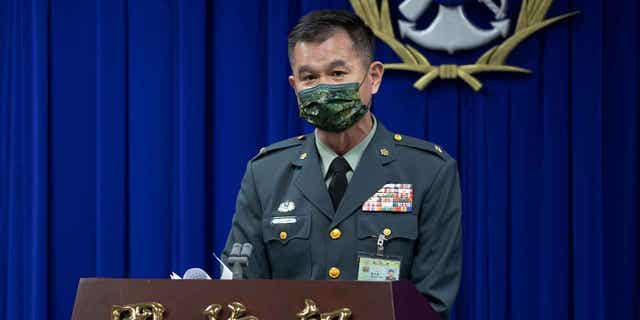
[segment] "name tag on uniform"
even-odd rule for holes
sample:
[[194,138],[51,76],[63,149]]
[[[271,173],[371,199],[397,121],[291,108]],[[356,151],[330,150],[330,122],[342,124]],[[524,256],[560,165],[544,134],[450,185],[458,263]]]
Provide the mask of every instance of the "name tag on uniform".
[[271,219],[271,223],[272,225],[287,224],[297,223],[297,218],[294,216],[287,216],[285,217],[275,217]]
[[375,255],[358,254],[358,273],[357,280],[362,281],[395,281],[399,279],[401,262],[400,258],[385,257],[373,256]]
[[362,211],[369,212],[392,212],[397,213],[408,212],[412,212],[413,193],[412,184],[386,184],[381,188],[362,205]]

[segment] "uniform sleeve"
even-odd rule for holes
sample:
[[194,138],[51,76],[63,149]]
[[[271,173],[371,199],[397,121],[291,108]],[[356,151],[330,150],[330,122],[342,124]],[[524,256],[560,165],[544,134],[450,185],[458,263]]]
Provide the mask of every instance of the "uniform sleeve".
[[225,263],[234,243],[251,243],[253,247],[252,255],[249,259],[249,265],[245,273],[245,278],[271,278],[270,264],[269,264],[262,236],[262,210],[257,192],[253,173],[251,163],[249,163],[245,172],[237,198],[235,212],[233,217],[231,229],[224,249],[222,253],[222,258]]
[[429,188],[422,204],[421,216],[419,218],[419,235],[412,270],[412,280],[420,292],[427,296],[434,310],[440,314],[443,319],[448,319],[450,309],[455,300],[460,283],[462,264],[461,194],[456,161],[452,159],[444,164]]

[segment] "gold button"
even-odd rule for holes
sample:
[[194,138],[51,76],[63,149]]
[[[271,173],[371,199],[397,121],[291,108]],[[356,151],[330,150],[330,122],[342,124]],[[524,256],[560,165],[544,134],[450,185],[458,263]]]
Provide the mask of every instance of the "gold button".
[[443,151],[440,146],[436,145],[434,145],[434,148],[440,153],[444,152]]
[[301,135],[297,137],[297,140],[301,140],[305,139],[305,136],[303,135]]
[[306,153],[302,153],[299,158],[301,159],[299,160],[305,160],[307,158],[308,154],[309,153],[304,152]]
[[383,234],[387,237],[388,237],[392,234],[392,230],[390,228],[386,228],[383,230]]
[[283,240],[287,239],[288,235],[287,232],[281,231],[283,232],[280,232],[279,236],[281,240]]
[[331,230],[330,235],[331,239],[335,240],[340,238],[341,236],[341,231],[339,229],[335,228],[336,229]]
[[385,156],[389,156],[389,150],[385,148],[381,148],[383,149],[380,149],[380,153],[381,155],[387,157]]
[[340,276],[341,272],[337,267],[331,267],[329,270],[329,275],[332,279],[336,279]]
[[403,140],[402,139],[402,136],[399,134],[395,134],[394,136],[394,140],[399,141]]

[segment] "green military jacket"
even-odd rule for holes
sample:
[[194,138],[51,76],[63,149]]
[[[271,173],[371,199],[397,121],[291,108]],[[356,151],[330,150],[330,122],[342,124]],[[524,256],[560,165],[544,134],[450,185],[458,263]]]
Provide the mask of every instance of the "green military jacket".
[[[236,209],[227,243],[222,255],[227,256],[234,242],[251,242],[254,247],[247,272],[248,278],[285,279],[357,280],[357,256],[359,252],[375,253],[377,236],[383,232],[389,233],[384,255],[402,257],[400,279],[409,279],[430,301],[435,310],[446,316],[457,294],[461,275],[462,259],[461,200],[456,161],[438,146],[422,140],[391,133],[379,123],[377,131],[364,152],[338,208],[334,211],[321,169],[321,165],[313,134],[281,141],[263,149],[248,163],[238,196]],[[386,184],[411,184],[413,193],[411,210],[406,212],[363,211],[363,204]]]

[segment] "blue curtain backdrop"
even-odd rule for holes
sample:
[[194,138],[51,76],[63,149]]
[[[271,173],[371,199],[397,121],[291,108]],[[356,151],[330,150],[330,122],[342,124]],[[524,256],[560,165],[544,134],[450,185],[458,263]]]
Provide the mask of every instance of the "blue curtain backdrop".
[[[245,163],[264,145],[311,130],[297,118],[295,100],[287,83],[286,33],[303,13],[322,8],[349,8],[348,1],[66,0],[1,0],[0,5],[0,319],[69,319],[79,277],[167,277],[172,270],[181,273],[190,266],[202,266],[214,273],[212,253],[222,250]],[[636,1],[556,0],[550,12],[554,15],[577,9],[582,14],[535,36],[515,52],[508,62],[534,70],[531,76],[483,75],[485,90],[476,94],[461,82],[436,82],[423,93],[410,87],[417,74],[389,71],[375,100],[374,113],[389,129],[437,142],[459,160],[463,192],[464,274],[454,313],[456,319],[640,319],[639,234],[640,65],[638,61],[640,6]],[[381,44],[376,53],[385,62],[399,61],[390,49]],[[457,62],[470,62],[480,52],[460,54]],[[435,63],[451,60],[446,54],[429,53]],[[521,1],[509,1],[510,15],[514,19]],[[397,15],[397,1],[392,1],[392,14]]]

